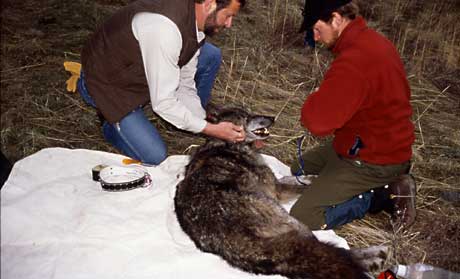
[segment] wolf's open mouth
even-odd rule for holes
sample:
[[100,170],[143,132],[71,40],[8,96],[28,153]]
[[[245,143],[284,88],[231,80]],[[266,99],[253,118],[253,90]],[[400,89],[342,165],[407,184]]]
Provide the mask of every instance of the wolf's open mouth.
[[262,128],[254,130],[251,132],[258,136],[263,137],[268,137],[270,134],[269,130],[266,128]]
[[263,140],[267,139],[270,135],[269,129],[268,129],[274,122],[274,117],[272,117],[259,115],[257,116],[253,116],[249,119],[247,121],[246,132],[246,141],[249,142],[256,140]]

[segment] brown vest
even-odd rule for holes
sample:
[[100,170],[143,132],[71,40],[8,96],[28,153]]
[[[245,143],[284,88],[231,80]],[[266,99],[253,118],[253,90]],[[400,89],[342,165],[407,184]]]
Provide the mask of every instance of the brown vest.
[[139,44],[132,32],[131,23],[135,14],[142,12],[148,12],[161,14],[167,17],[177,25],[182,37],[182,47],[178,63],[180,68],[189,62],[201,45],[197,40],[195,10],[194,0],[138,0],[121,9],[105,22],[91,37],[83,48],[81,59],[87,87],[89,93],[93,98],[99,110],[108,122],[113,123],[118,122],[131,111],[150,102],[150,97]]

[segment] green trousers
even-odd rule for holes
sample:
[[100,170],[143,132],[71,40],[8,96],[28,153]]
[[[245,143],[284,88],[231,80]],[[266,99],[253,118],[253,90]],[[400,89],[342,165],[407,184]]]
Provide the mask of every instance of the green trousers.
[[[304,174],[318,175],[306,189],[291,209],[290,214],[308,226],[311,230],[324,229],[328,228],[325,221],[325,211],[327,207],[337,205],[372,189],[381,187],[392,182],[400,175],[408,172],[410,165],[409,161],[401,164],[387,165],[376,165],[363,162],[358,159],[353,159],[343,158],[337,155],[332,146],[332,142],[312,149],[302,154],[304,164],[303,168]],[[296,174],[301,168],[299,159],[291,165],[291,173]]]

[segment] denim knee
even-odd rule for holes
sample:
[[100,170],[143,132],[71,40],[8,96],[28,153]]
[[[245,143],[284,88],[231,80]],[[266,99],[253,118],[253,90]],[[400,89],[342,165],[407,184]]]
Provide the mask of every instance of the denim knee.
[[198,60],[197,70],[195,75],[195,79],[197,91],[197,93],[201,101],[201,104],[204,109],[209,102],[211,97],[211,93],[214,83],[216,77],[219,70],[222,58],[221,50],[215,46],[209,43],[205,43],[201,48],[200,53]]
[[222,54],[220,48],[217,47],[212,44],[208,43],[206,43],[201,47],[200,52],[199,59],[199,63],[203,65],[208,65],[206,66],[214,68],[220,66],[222,59]]
[[133,136],[128,134],[130,132],[122,131],[118,124],[112,124],[105,122],[102,128],[103,134],[105,139],[120,152],[129,157],[150,165],[158,165],[167,158],[167,148],[163,141],[152,135],[154,137],[145,138]]
[[144,154],[141,155],[140,161],[141,161],[146,164],[153,165],[158,165],[166,159],[168,155],[166,146],[162,146],[164,147],[162,149],[161,147],[156,149],[155,152],[151,152]]
[[158,131],[148,119],[143,112],[142,108],[138,108],[127,115],[118,123],[112,124],[105,122],[103,126],[103,132],[106,140],[123,153],[128,156],[147,164],[158,165],[167,158],[167,148]]

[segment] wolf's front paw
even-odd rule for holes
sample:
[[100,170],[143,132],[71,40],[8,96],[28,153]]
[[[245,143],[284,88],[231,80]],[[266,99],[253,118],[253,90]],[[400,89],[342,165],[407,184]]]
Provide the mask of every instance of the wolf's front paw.
[[365,248],[353,249],[351,251],[355,259],[359,261],[363,267],[372,272],[382,270],[387,259],[389,251],[389,248],[386,246],[373,246]]
[[281,184],[294,185],[298,185],[300,186],[305,185],[303,186],[310,185],[311,183],[311,179],[315,177],[316,176],[310,175],[303,175],[299,176],[286,176],[282,177],[277,181]]

